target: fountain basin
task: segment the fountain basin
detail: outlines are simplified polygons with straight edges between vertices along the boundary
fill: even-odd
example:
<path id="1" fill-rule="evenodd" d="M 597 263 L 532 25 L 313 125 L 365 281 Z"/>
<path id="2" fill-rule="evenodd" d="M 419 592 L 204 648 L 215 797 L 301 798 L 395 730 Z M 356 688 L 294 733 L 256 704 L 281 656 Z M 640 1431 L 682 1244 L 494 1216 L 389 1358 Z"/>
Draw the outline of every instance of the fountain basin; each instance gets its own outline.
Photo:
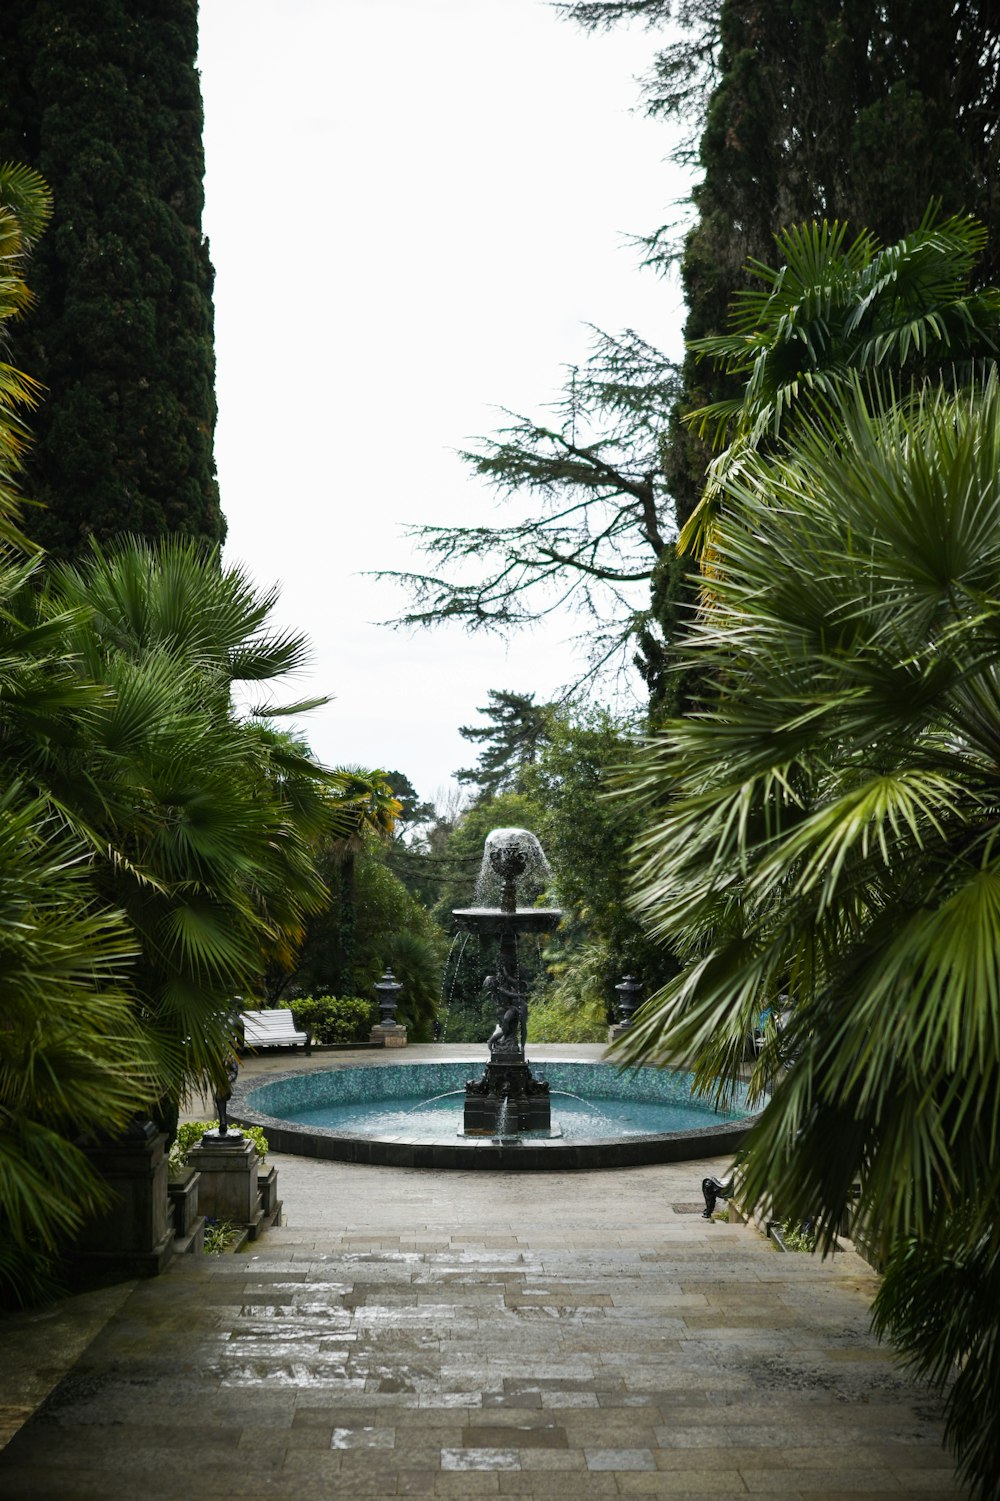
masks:
<path id="1" fill-rule="evenodd" d="M 565 1095 L 583 1097 L 581 1102 L 600 1111 L 621 1103 L 641 1120 L 644 1105 L 689 1106 L 688 1123 L 679 1129 L 662 1131 L 625 1127 L 619 1135 L 586 1135 L 586 1124 L 560 1136 L 462 1137 L 461 1109 L 435 1139 L 423 1139 L 415 1123 L 408 1132 L 404 1114 L 441 1095 L 462 1097 L 473 1065 L 468 1062 L 406 1064 L 288 1072 L 239 1082 L 229 1107 L 230 1120 L 263 1126 L 272 1150 L 328 1159 L 392 1166 L 528 1171 L 618 1167 L 692 1160 L 730 1154 L 739 1146 L 754 1120 L 743 1101 L 726 1115 L 716 1114 L 706 1102 L 691 1100 L 691 1074 L 645 1068 L 624 1072 L 607 1064 L 545 1060 L 545 1075 L 552 1093 L 552 1126 L 562 1128 L 559 1117 Z M 357 1120 L 334 1127 L 296 1120 L 295 1114 L 356 1106 Z M 378 1123 L 388 1105 L 397 1113 L 389 1130 Z"/>

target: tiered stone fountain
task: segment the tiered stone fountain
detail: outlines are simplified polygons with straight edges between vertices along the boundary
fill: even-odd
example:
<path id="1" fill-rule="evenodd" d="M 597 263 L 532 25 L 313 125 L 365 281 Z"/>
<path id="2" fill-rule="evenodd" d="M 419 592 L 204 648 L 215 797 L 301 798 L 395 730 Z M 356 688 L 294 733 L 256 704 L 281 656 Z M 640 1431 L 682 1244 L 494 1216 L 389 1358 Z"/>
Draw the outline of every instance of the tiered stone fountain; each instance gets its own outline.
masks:
<path id="1" fill-rule="evenodd" d="M 522 965 L 518 950 L 558 926 L 560 909 L 529 905 L 545 891 L 549 868 L 533 834 L 508 828 L 489 835 L 474 906 L 454 913 L 459 931 L 486 941 L 475 946 L 493 969 L 484 986 L 495 1006 L 496 1024 L 488 1041 L 488 1060 L 481 1078 L 468 1079 L 468 1063 L 437 1057 L 432 1062 L 301 1070 L 245 1082 L 234 1097 L 234 1119 L 263 1126 L 273 1151 L 392 1166 L 527 1171 L 569 1168 L 621 1167 L 719 1156 L 734 1152 L 749 1128 L 745 1109 L 718 1116 L 708 1104 L 691 1103 L 692 1075 L 660 1069 L 621 1070 L 602 1060 L 588 1063 L 550 1058 L 547 1079 L 536 1076 L 524 1055 L 532 965 Z M 643 987 L 630 977 L 618 987 L 623 1027 L 629 1021 Z M 554 1125 L 550 1110 L 550 1088 L 556 1102 Z"/>
<path id="2" fill-rule="evenodd" d="M 489 1041 L 489 1060 L 481 1079 L 467 1081 L 464 1114 L 464 1134 L 506 1138 L 527 1132 L 552 1134 L 548 1083 L 534 1075 L 525 1057 L 528 1003 L 526 981 L 519 963 L 518 938 L 547 933 L 556 927 L 562 915 L 558 908 L 518 907 L 517 882 L 523 875 L 547 868 L 536 836 L 523 829 L 498 829 L 488 835 L 484 863 L 500 881 L 499 906 L 459 909 L 453 913 L 459 928 L 484 937 L 499 938 L 496 972 L 486 982 L 496 1007 L 496 1027 Z"/>

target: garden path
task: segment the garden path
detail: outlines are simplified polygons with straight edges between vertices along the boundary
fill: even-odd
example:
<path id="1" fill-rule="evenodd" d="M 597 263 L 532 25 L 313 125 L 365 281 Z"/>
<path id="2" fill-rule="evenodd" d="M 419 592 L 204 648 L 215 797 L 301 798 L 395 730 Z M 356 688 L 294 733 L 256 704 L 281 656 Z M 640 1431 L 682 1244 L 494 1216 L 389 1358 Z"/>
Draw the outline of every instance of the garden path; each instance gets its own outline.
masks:
<path id="1" fill-rule="evenodd" d="M 558 1498 L 780 1496 L 785 1501 L 844 1501 L 849 1498 L 951 1498 L 963 1495 L 942 1445 L 938 1404 L 899 1370 L 868 1333 L 868 1307 L 877 1279 L 851 1249 L 826 1260 L 779 1252 L 751 1228 L 700 1218 L 699 1179 L 725 1162 L 529 1175 L 387 1169 L 276 1156 L 287 1222 L 238 1255 L 178 1258 L 164 1277 L 111 1290 L 88 1311 L 99 1330 L 88 1344 L 82 1334 L 88 1310 L 79 1299 L 2 1328 L 9 1389 L 28 1353 L 71 1336 L 64 1375 L 0 1455 L 0 1494 L 8 1501 L 191 1501 L 242 1494 L 294 1501 L 413 1496 Z"/>

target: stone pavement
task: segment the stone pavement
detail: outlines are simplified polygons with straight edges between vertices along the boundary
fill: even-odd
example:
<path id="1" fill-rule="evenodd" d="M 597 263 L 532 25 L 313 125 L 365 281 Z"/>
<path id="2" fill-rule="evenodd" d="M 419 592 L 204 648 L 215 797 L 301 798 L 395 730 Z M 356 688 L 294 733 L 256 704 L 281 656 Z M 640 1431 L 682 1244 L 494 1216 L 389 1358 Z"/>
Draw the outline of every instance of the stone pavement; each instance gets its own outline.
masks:
<path id="1" fill-rule="evenodd" d="M 99 1290 L 0 1325 L 5 1380 L 0 1423 L 0 1496 L 11 1501 L 189 1501 L 239 1491 L 295 1501 L 347 1497 L 775 1496 L 800 1498 L 959 1496 L 934 1400 L 903 1376 L 867 1333 L 874 1274 L 851 1250 L 826 1261 L 778 1252 L 751 1229 L 700 1219 L 699 1178 L 728 1171 L 724 1161 L 618 1170 L 525 1175 L 376 1168 L 274 1155 L 286 1222 L 240 1256 L 179 1258 L 162 1279 Z M 310 1059 L 282 1052 L 247 1060 L 244 1074 L 398 1061 L 398 1053 L 317 1054 Z M 534 1047 L 532 1055 L 598 1057 L 601 1048 Z M 461 1054 L 443 1047 L 408 1050 L 408 1061 Z"/>
<path id="2" fill-rule="evenodd" d="M 90 1346 L 69 1351 L 68 1371 L 0 1455 L 0 1496 L 10 1501 L 196 1501 L 237 1494 L 305 1501 L 363 1497 L 701 1497 L 780 1496 L 785 1501 L 835 1501 L 849 1497 L 938 1498 L 962 1495 L 941 1442 L 935 1401 L 904 1377 L 866 1332 L 874 1275 L 850 1250 L 826 1261 L 776 1251 L 752 1229 L 699 1218 L 699 1178 L 724 1162 L 543 1175 L 444 1173 L 312 1161 L 276 1156 L 287 1221 L 239 1256 L 179 1258 L 164 1277 L 114 1290 Z M 50 1341 L 65 1328 L 68 1306 L 1 1327 L 8 1380 L 47 1324 Z"/>

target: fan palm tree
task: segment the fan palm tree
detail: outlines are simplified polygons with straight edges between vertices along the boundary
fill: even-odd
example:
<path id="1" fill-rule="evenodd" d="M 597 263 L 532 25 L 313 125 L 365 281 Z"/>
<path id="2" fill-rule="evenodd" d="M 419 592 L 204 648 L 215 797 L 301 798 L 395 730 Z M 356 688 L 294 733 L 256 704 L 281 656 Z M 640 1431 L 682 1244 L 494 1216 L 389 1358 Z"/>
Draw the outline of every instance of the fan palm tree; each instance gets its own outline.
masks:
<path id="1" fill-rule="evenodd" d="M 71 617 L 77 623 L 65 636 L 82 681 L 99 685 L 104 694 L 74 738 L 42 750 L 27 736 L 19 752 L 55 812 L 95 853 L 93 880 L 102 898 L 125 912 L 140 947 L 132 978 L 139 1014 L 156 1047 L 174 1104 L 192 1082 L 218 1082 L 232 1049 L 231 998 L 254 989 L 267 960 L 288 953 L 301 937 L 303 919 L 326 895 L 311 849 L 329 823 L 329 791 L 341 782 L 273 728 L 271 717 L 308 708 L 309 704 L 264 705 L 242 718 L 230 702 L 234 685 L 249 681 L 263 686 L 301 666 L 307 648 L 303 637 L 267 629 L 274 595 L 257 592 L 239 570 L 220 568 L 216 557 L 183 540 L 157 545 L 129 539 L 75 567 L 50 567 L 40 619 Z"/>
<path id="2" fill-rule="evenodd" d="M 18 559 L 12 543 L 0 544 L 0 765 L 5 789 L 0 799 L 0 1301 L 32 1301 L 47 1292 L 46 1272 L 63 1241 L 102 1200 L 102 1188 L 79 1147 L 80 1139 L 93 1132 L 113 1132 L 127 1124 L 139 1100 L 157 1097 L 166 1085 L 132 1006 L 129 982 L 139 947 L 123 915 L 97 896 L 92 879 L 92 853 L 32 781 L 61 759 L 67 746 L 85 739 L 90 724 L 106 710 L 106 689 L 81 679 L 65 638 L 84 623 L 81 611 L 65 610 L 37 619 L 39 558 Z"/>
<path id="3" fill-rule="evenodd" d="M 153 1101 L 175 1106 L 189 1083 L 218 1081 L 233 1045 L 229 1010 L 234 991 L 247 989 L 271 955 L 285 955 L 301 936 L 303 919 L 326 894 L 310 850 L 322 830 L 350 834 L 354 820 L 332 811 L 329 792 L 342 782 L 273 728 L 273 704 L 239 717 L 231 704 L 234 684 L 268 684 L 302 664 L 303 638 L 268 627 L 275 595 L 256 591 L 244 575 L 182 543 L 157 549 L 129 542 L 74 569 L 48 567 L 19 530 L 15 483 L 28 435 L 21 416 L 39 394 L 31 379 L 0 363 L 0 764 L 5 786 L 0 809 L 0 1283 L 23 1298 L 39 1288 L 32 1270 L 101 1201 L 101 1190 L 77 1145 L 88 1133 L 113 1132 Z M 30 302 L 23 276 L 25 257 L 49 213 L 48 193 L 40 179 L 24 169 L 0 166 L 0 324 Z"/>
<path id="4" fill-rule="evenodd" d="M 0 795 L 0 1178 L 0 1302 L 31 1302 L 46 1291 L 46 1273 L 61 1244 L 106 1197 L 78 1143 L 85 1135 L 123 1129 L 134 1112 L 136 1099 L 150 1096 L 159 1087 L 153 1059 L 124 984 L 136 944 L 123 917 L 94 903 L 85 850 L 62 834 L 42 801 L 27 799 L 16 782 Z"/>
<path id="5" fill-rule="evenodd" d="M 43 232 L 52 210 L 51 194 L 42 178 L 28 167 L 3 162 L 0 166 L 0 350 L 5 342 L 6 324 L 24 313 L 30 307 L 33 297 L 23 277 L 31 248 Z M 31 377 L 0 360 L 0 539 L 22 546 L 28 545 L 16 525 L 19 504 L 17 482 L 30 436 L 22 415 L 36 406 L 42 389 Z"/>
<path id="6" fill-rule="evenodd" d="M 968 214 L 943 218 L 933 201 L 918 228 L 895 244 L 883 247 L 868 230 L 849 241 L 847 224 L 826 221 L 783 229 L 775 238 L 781 262 L 777 270 L 754 260 L 748 268 L 763 287 L 738 292 L 731 309 L 731 331 L 691 342 L 690 349 L 711 358 L 729 375 L 746 380 L 740 395 L 691 411 L 684 420 L 722 452 L 712 465 L 704 495 L 681 534 L 680 549 L 704 550 L 725 491 L 726 476 L 738 471 L 748 452 L 772 442 L 803 416 L 808 419 L 849 387 L 859 373 L 877 398 L 930 378 L 957 384 L 968 378 L 977 360 L 993 358 L 1000 349 L 1000 291 L 994 288 L 974 289 L 975 264 L 986 243 L 986 229 Z"/>
<path id="7" fill-rule="evenodd" d="M 674 724 L 647 750 L 637 784 L 649 824 L 638 845 L 637 904 L 654 933 L 684 956 L 683 971 L 646 1005 L 621 1055 L 628 1062 L 689 1058 L 701 1087 L 725 1097 L 736 1084 L 748 1035 L 763 1011 L 788 1008 L 788 1024 L 770 1034 L 751 1081 L 758 1102 L 772 1089 L 739 1170 L 749 1200 L 817 1221 L 826 1247 L 854 1182 L 860 1183 L 860 1211 L 889 1267 L 879 1302 L 880 1324 L 932 1378 L 944 1383 L 959 1361 L 963 1376 L 948 1398 L 948 1432 L 979 1494 L 992 1495 L 1000 1454 L 995 1416 L 1000 1398 L 1000 1154 L 1000 592 L 1000 384 L 995 373 L 959 395 L 928 385 L 904 407 L 874 403 L 859 381 L 771 456 L 750 452 L 722 480 L 724 501 L 713 539 L 717 575 L 685 654 L 713 686 L 702 711 Z"/>
<path id="8" fill-rule="evenodd" d="M 333 862 L 339 869 L 339 885 L 337 909 L 339 964 L 336 986 L 342 996 L 353 995 L 356 982 L 355 906 L 354 899 L 356 858 L 368 840 L 384 840 L 391 836 L 402 807 L 381 770 L 369 771 L 357 766 L 346 766 L 338 769 L 341 785 L 338 801 L 341 813 L 350 820 L 347 830 L 331 838 L 329 849 Z"/>
<path id="9" fill-rule="evenodd" d="M 87 846 L 71 835 L 48 798 L 32 791 L 30 769 L 53 761 L 103 707 L 106 689 L 82 679 L 66 645 L 66 634 L 81 625 L 82 613 L 71 608 L 37 616 L 41 558 L 21 531 L 17 482 L 29 436 L 22 417 L 37 401 L 40 388 L 31 378 L 0 361 L 0 768 L 4 789 L 0 797 L 0 1301 L 30 1301 L 48 1291 L 47 1271 L 62 1242 L 105 1195 L 78 1144 L 87 1134 L 121 1129 L 134 1112 L 136 1099 L 156 1095 L 161 1087 L 152 1053 L 135 1016 L 126 982 L 138 946 L 123 916 L 95 898 Z M 43 229 L 52 205 L 45 183 L 26 167 L 0 165 L 0 328 L 31 305 L 24 275 L 29 250 Z"/>

